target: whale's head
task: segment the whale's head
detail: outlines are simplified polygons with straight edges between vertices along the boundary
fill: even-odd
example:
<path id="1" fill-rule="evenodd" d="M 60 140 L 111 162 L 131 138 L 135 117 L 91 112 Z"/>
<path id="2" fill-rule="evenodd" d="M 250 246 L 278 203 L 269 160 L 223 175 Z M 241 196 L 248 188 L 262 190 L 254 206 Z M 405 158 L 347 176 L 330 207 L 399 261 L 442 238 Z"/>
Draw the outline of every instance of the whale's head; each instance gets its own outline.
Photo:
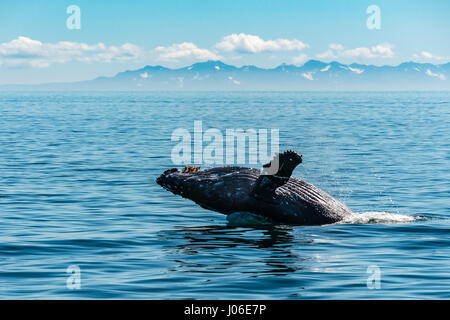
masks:
<path id="1" fill-rule="evenodd" d="M 238 168 L 226 167 L 201 171 L 197 167 L 185 167 L 182 171 L 175 168 L 164 171 L 156 180 L 160 186 L 174 194 L 190 199 L 205 208 L 226 213 L 229 209 L 231 213 L 235 208 L 246 205 L 254 181 L 259 174 L 258 170 L 252 175 L 248 174 L 239 174 Z"/>
<path id="2" fill-rule="evenodd" d="M 210 197 L 210 194 L 213 190 L 212 186 L 215 180 L 214 176 L 207 174 L 202 171 L 199 171 L 199 167 L 186 166 L 182 171 L 175 168 L 164 171 L 156 180 L 158 184 L 167 190 L 173 193 L 198 202 Z"/>
<path id="3" fill-rule="evenodd" d="M 192 176 L 192 174 L 188 174 L 177 169 L 178 168 L 172 168 L 174 169 L 169 169 L 163 172 L 156 180 L 157 183 L 165 189 L 175 194 L 184 195 L 188 193 L 195 185 L 193 179 L 189 180 Z"/>

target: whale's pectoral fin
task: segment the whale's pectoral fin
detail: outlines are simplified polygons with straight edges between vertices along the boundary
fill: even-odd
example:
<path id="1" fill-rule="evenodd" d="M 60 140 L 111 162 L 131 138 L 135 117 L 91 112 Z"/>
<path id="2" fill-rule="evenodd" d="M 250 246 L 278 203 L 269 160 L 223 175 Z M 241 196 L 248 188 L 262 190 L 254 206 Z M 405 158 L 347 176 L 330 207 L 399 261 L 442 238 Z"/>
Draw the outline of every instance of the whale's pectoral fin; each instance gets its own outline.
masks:
<path id="1" fill-rule="evenodd" d="M 276 154 L 272 160 L 263 166 L 261 173 L 256 181 L 252 191 L 252 195 L 259 198 L 263 197 L 272 196 L 277 188 L 287 183 L 295 167 L 302 162 L 302 155 L 300 155 L 294 151 L 289 150 L 280 154 Z"/>

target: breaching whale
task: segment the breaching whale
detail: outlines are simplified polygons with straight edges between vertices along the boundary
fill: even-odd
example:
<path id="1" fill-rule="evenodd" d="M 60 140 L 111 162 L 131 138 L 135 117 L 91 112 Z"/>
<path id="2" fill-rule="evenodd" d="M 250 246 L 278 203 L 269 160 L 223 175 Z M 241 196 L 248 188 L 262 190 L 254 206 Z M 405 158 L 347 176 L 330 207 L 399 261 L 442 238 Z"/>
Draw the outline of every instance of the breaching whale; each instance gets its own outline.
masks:
<path id="1" fill-rule="evenodd" d="M 294 151 L 289 150 L 277 155 L 260 170 L 252 168 L 227 166 L 201 170 L 197 167 L 186 167 L 181 171 L 175 168 L 167 170 L 157 178 L 156 182 L 164 188 L 173 193 L 192 200 L 204 208 L 228 215 L 235 212 L 248 212 L 262 216 L 276 222 L 300 225 L 318 225 L 334 223 L 339 221 L 352 214 L 352 211 L 343 204 L 322 190 L 307 182 L 291 176 L 292 172 L 302 161 L 302 156 Z"/>

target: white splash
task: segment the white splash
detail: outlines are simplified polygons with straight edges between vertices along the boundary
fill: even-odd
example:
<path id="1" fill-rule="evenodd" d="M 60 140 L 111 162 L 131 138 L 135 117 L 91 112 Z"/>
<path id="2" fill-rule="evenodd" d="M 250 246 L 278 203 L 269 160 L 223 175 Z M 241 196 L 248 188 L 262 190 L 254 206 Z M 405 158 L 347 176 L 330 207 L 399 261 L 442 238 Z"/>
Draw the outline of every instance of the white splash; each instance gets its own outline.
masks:
<path id="1" fill-rule="evenodd" d="M 403 223 L 407 223 L 415 221 L 421 218 L 421 217 L 405 215 L 401 214 L 395 214 L 387 212 L 366 212 L 362 213 L 354 213 L 338 223 L 339 224 L 388 224 Z"/>
<path id="2" fill-rule="evenodd" d="M 419 216 L 412 216 L 400 214 L 396 214 L 387 212 L 365 212 L 361 213 L 354 213 L 347 217 L 343 220 L 336 223 L 337 224 L 395 224 L 410 223 L 419 220 L 425 220 L 427 217 Z M 229 224 L 233 226 L 247 226 L 270 225 L 276 223 L 269 219 L 260 215 L 248 212 L 236 212 L 226 216 L 226 218 Z"/>

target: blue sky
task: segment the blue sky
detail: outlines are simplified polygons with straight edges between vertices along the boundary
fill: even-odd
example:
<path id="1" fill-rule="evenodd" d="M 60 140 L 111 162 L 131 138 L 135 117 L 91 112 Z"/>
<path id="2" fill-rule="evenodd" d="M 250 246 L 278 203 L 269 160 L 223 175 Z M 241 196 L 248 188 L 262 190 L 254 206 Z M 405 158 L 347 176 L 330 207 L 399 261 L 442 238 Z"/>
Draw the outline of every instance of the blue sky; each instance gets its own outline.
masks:
<path id="1" fill-rule="evenodd" d="M 0 84 L 11 83 L 33 83 L 59 81 L 74 81 L 90 79 L 103 75 L 109 76 L 127 69 L 136 69 L 148 64 L 178 67 L 210 59 L 219 59 L 227 63 L 239 66 L 249 64 L 265 67 L 271 67 L 284 63 L 301 65 L 309 59 L 383 65 L 395 65 L 405 61 L 429 62 L 438 64 L 450 61 L 450 1 L 359 0 L 271 1 L 258 0 L 232 1 L 213 0 L 207 1 L 196 0 L 186 1 L 103 1 L 99 0 L 45 1 L 2 1 L 0 5 Z M 81 12 L 81 29 L 67 29 L 66 22 L 68 16 L 66 10 L 69 5 L 77 5 Z M 380 29 L 368 29 L 366 22 L 370 15 L 365 12 L 370 4 L 380 7 Z"/>

